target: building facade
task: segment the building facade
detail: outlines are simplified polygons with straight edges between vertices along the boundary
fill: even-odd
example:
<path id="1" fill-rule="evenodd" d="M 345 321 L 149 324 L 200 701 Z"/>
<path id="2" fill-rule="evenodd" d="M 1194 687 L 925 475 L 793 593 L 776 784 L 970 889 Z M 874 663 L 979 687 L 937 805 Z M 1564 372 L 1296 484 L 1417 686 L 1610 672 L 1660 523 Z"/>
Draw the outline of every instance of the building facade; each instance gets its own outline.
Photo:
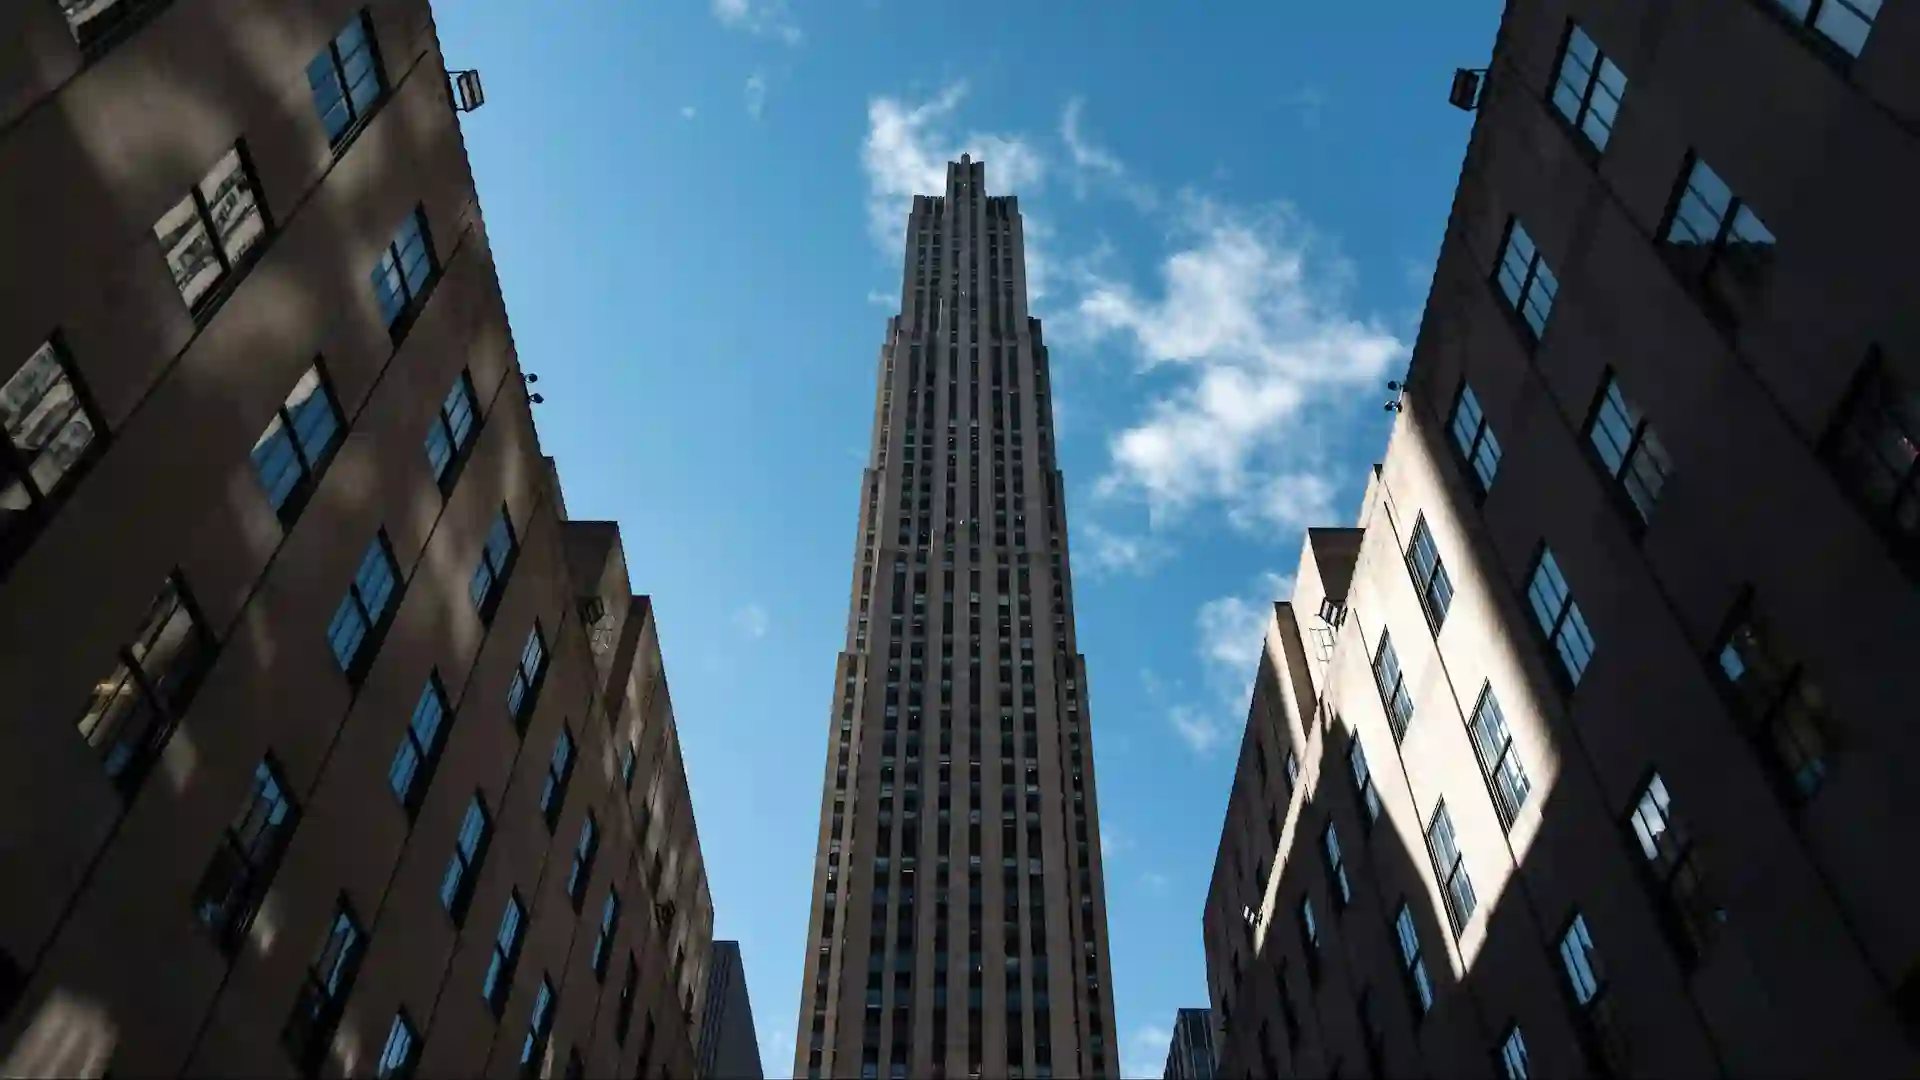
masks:
<path id="1" fill-rule="evenodd" d="M 649 605 L 631 592 L 614 525 L 568 521 L 551 460 L 541 455 L 428 4 L 421 0 L 236 4 L 213 0 L 24 0 L 0 13 L 0 233 L 44 255 L 0 296 L 0 870 L 0 1071 L 8 1075 L 616 1075 L 691 1074 L 712 911 Z"/>
<path id="2" fill-rule="evenodd" d="M 1015 198 L 986 196 L 983 165 L 965 157 L 949 165 L 944 196 L 915 196 L 906 234 L 901 313 L 889 320 L 881 354 L 870 462 L 864 473 L 845 645 L 837 663 L 794 1070 L 796 1076 L 982 1077 L 1113 1076 L 1117 1069 L 1085 664 L 1076 650 L 1063 486 L 1054 456 L 1047 356 L 1038 321 L 1028 316 L 1021 219 Z"/>
<path id="3" fill-rule="evenodd" d="M 1507 6 L 1395 427 L 1354 528 L 1309 530 L 1293 594 L 1270 623 L 1203 924 L 1222 1075 L 1911 1075 L 1920 1069 L 1920 924 L 1909 915 L 1920 804 L 1908 781 L 1920 759 L 1912 702 L 1920 693 L 1915 450 L 1920 441 L 1920 295 L 1895 265 L 1920 235 L 1907 195 L 1920 183 L 1920 10 L 1859 2 L 1514 0 Z"/>
<path id="4" fill-rule="evenodd" d="M 764 1076 L 739 943 L 735 941 L 716 941 L 713 946 L 705 1011 L 697 1046 L 699 1080 L 762 1080 Z"/>
<path id="5" fill-rule="evenodd" d="M 1162 1080 L 1212 1080 L 1214 1073 L 1214 1050 L 1212 1021 L 1209 1009 L 1182 1008 L 1178 1009 Z"/>

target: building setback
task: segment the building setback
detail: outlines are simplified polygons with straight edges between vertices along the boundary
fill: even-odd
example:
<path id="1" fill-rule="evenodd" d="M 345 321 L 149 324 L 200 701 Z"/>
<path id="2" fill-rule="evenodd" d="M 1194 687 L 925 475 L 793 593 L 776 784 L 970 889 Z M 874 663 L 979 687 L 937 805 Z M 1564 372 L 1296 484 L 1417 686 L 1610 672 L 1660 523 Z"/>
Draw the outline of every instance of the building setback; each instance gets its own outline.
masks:
<path id="1" fill-rule="evenodd" d="M 763 1080 L 763 1071 L 739 943 L 735 941 L 716 941 L 713 946 L 705 1011 L 697 1045 L 699 1080 Z"/>
<path id="2" fill-rule="evenodd" d="M 1920 295 L 1901 267 L 1920 236 L 1909 203 L 1920 182 L 1920 20 L 1910 6 L 1758 0 L 1513 0 L 1507 6 L 1396 425 L 1354 527 L 1309 530 L 1292 597 L 1270 621 L 1203 923 L 1222 1075 L 1911 1075 L 1920 1070 L 1920 923 L 1912 918 L 1920 729 L 1911 721 L 1920 688 L 1915 445 L 1920 444 Z"/>
<path id="3" fill-rule="evenodd" d="M 1015 198 L 986 196 L 983 165 L 965 157 L 949 165 L 944 196 L 915 196 L 905 242 L 901 314 L 890 319 L 881 353 L 871 456 L 864 474 L 846 641 L 836 671 L 794 1072 L 796 1076 L 981 1077 L 1114 1076 L 1117 1071 L 1085 666 L 1075 647 L 1063 486 L 1054 458 L 1047 358 L 1038 320 L 1027 317 L 1021 216 Z"/>
<path id="4" fill-rule="evenodd" d="M 1214 1075 L 1214 1051 L 1211 1015 L 1208 1009 L 1183 1008 L 1178 1009 L 1162 1080 L 1211 1080 Z"/>
<path id="5" fill-rule="evenodd" d="M 9 1075 L 328 1075 L 691 1074 L 713 917 L 650 604 L 632 593 L 615 525 L 568 520 L 552 464 L 540 451 L 429 8 L 423 0 L 307 0 L 293 4 L 22 0 L 0 15 L 0 234 L 38 257 L 0 297 L 0 882 L 0 1072 Z"/>

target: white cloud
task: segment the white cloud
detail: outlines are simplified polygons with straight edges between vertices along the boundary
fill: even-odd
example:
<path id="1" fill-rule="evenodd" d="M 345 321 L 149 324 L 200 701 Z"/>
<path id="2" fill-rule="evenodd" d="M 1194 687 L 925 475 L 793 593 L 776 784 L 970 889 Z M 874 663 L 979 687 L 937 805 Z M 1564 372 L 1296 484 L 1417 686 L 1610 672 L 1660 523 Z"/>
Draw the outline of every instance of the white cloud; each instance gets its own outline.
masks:
<path id="1" fill-rule="evenodd" d="M 1350 314 L 1344 302 L 1353 271 L 1343 259 L 1317 250 L 1318 242 L 1285 206 L 1249 211 L 1187 193 L 1176 223 L 1185 245 L 1166 258 L 1160 269 L 1162 295 L 1149 298 L 1085 265 L 1077 269 L 1084 289 L 1071 319 L 1073 335 L 1094 343 L 1116 334 L 1131 345 L 1146 369 L 1165 365 L 1189 374 L 1148 404 L 1144 418 L 1110 438 L 1110 466 L 1095 488 L 1100 496 L 1143 500 L 1156 528 L 1207 502 L 1223 504 L 1233 524 L 1244 529 L 1303 524 L 1326 512 L 1334 486 L 1314 472 L 1314 441 L 1327 432 L 1308 406 L 1340 397 L 1378 378 L 1407 353 L 1407 345 L 1378 322 Z"/>
<path id="2" fill-rule="evenodd" d="M 1110 187 L 1142 210 L 1150 210 L 1158 203 L 1158 196 L 1151 186 L 1133 179 L 1119 158 L 1095 143 L 1081 128 L 1084 99 L 1076 97 L 1070 99 L 1063 110 L 1059 128 L 1059 134 L 1068 151 L 1073 168 L 1072 183 L 1076 196 L 1084 198 L 1092 186 L 1098 184 Z"/>
<path id="3" fill-rule="evenodd" d="M 692 105 L 683 105 L 679 111 L 682 118 L 686 120 L 693 120 L 697 114 L 697 108 Z"/>
<path id="4" fill-rule="evenodd" d="M 723 26 L 743 31 L 753 35 L 771 37 L 793 46 L 799 45 L 803 39 L 803 34 L 791 16 L 786 0 L 712 0 L 711 6 L 713 14 Z"/>
<path id="5" fill-rule="evenodd" d="M 754 72 L 746 81 L 744 88 L 745 109 L 752 118 L 758 119 L 762 116 L 765 106 L 768 88 L 764 73 Z"/>
<path id="6" fill-rule="evenodd" d="M 1103 821 L 1099 828 L 1100 847 L 1102 858 L 1109 860 L 1134 846 L 1132 840 L 1115 826 Z"/>
<path id="7" fill-rule="evenodd" d="M 1264 646 L 1266 626 L 1272 615 L 1272 601 L 1291 596 L 1294 583 L 1292 577 L 1265 571 L 1245 595 L 1224 596 L 1202 604 L 1195 615 L 1196 651 L 1202 663 L 1202 673 L 1214 700 L 1205 704 L 1179 703 L 1170 710 L 1169 719 L 1175 731 L 1194 753 L 1204 756 L 1226 741 L 1236 730 L 1248 707 L 1253 681 Z M 1157 680 L 1148 680 L 1149 693 L 1157 688 Z"/>
<path id="8" fill-rule="evenodd" d="M 1195 754 L 1205 755 L 1209 753 L 1226 738 L 1228 733 L 1226 725 L 1208 711 L 1191 705 L 1183 704 L 1174 706 L 1169 712 L 1168 719 L 1175 732 Z"/>
<path id="9" fill-rule="evenodd" d="M 868 133 L 861 155 L 868 183 L 868 215 L 871 238 L 889 255 L 898 255 L 905 221 L 914 194 L 939 195 L 945 192 L 946 164 L 967 153 L 987 163 L 989 191 L 1002 194 L 1029 194 L 1041 189 L 1047 166 L 1040 152 L 1023 138 L 993 133 L 973 133 L 960 137 L 948 128 L 967 91 L 965 82 L 955 82 L 931 99 L 915 104 L 891 97 L 873 97 L 868 106 Z M 1029 218 L 1026 229 L 1031 244 L 1033 225 Z"/>
<path id="10" fill-rule="evenodd" d="M 757 604 L 748 604 L 735 612 L 733 620 L 736 628 L 742 635 L 750 639 L 758 639 L 764 637 L 768 631 L 770 623 L 769 615 L 763 607 Z"/>
<path id="11" fill-rule="evenodd" d="M 1172 1037 L 1170 1030 L 1153 1025 L 1146 1025 L 1135 1029 L 1129 1038 L 1120 1048 L 1122 1059 L 1122 1074 L 1129 1077 L 1148 1077 L 1161 1075 L 1170 1046 Z"/>
<path id="12" fill-rule="evenodd" d="M 877 290 L 870 290 L 866 297 L 868 303 L 887 308 L 895 307 L 895 298 Z"/>
<path id="13" fill-rule="evenodd" d="M 1166 545 L 1150 536 L 1130 535 L 1112 532 L 1090 520 L 1081 523 L 1077 542 L 1079 549 L 1077 562 L 1095 578 L 1110 574 L 1143 574 L 1158 564 L 1167 553 Z"/>

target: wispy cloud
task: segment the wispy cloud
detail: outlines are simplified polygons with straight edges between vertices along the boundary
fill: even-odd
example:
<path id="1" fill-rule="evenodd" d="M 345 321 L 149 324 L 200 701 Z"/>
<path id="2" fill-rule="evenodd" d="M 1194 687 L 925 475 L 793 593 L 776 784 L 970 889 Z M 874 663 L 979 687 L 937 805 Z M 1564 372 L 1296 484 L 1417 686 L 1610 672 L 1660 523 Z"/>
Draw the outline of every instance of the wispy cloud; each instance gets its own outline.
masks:
<path id="1" fill-rule="evenodd" d="M 1167 715 L 1174 731 L 1195 754 L 1207 755 L 1226 738 L 1229 732 L 1226 724 L 1210 710 L 1188 704 L 1174 705 Z"/>
<path id="2" fill-rule="evenodd" d="M 946 164 L 966 152 L 987 163 L 989 189 L 994 192 L 1028 194 L 1041 189 L 1047 169 L 1042 153 L 1025 137 L 993 133 L 955 134 L 951 127 L 954 115 L 968 92 L 965 82 L 954 82 L 930 99 L 915 103 L 892 97 L 871 98 L 868 109 L 868 132 L 861 156 L 868 183 L 868 217 L 871 237 L 886 253 L 897 256 L 905 219 L 914 194 L 939 195 L 945 192 Z M 1034 223 L 1029 218 L 1026 231 L 1031 244 Z M 1033 271 L 1029 252 L 1029 277 Z"/>
<path id="3" fill-rule="evenodd" d="M 697 114 L 697 108 L 690 104 L 681 106 L 679 113 L 684 120 L 691 120 L 695 118 Z"/>
<path id="4" fill-rule="evenodd" d="M 749 115 L 757 120 L 763 115 L 768 91 L 766 78 L 762 72 L 755 72 L 745 81 L 744 92 L 745 108 Z"/>
<path id="5" fill-rule="evenodd" d="M 1245 210 L 1189 193 L 1182 196 L 1175 234 L 1183 245 L 1162 261 L 1160 295 L 1149 297 L 1093 268 L 1079 267 L 1082 293 L 1072 316 L 1074 336 L 1095 343 L 1114 336 L 1129 344 L 1146 370 L 1166 366 L 1187 376 L 1148 403 L 1143 418 L 1110 438 L 1110 466 L 1096 486 L 1097 495 L 1144 501 L 1157 528 L 1204 504 L 1221 504 L 1233 524 L 1245 530 L 1297 527 L 1324 517 L 1335 485 L 1320 474 L 1314 446 L 1330 429 L 1308 406 L 1337 399 L 1380 376 L 1407 353 L 1407 345 L 1376 320 L 1358 317 L 1346 305 L 1353 271 L 1284 206 Z"/>
<path id="6" fill-rule="evenodd" d="M 758 36 L 774 38 L 792 46 L 798 46 L 805 38 L 790 12 L 786 0 L 712 0 L 711 7 L 714 16 L 723 26 Z"/>
<path id="7" fill-rule="evenodd" d="M 870 290 L 866 297 L 868 303 L 885 308 L 891 308 L 895 306 L 896 298 L 877 290 Z"/>
<path id="8" fill-rule="evenodd" d="M 1110 531 L 1096 522 L 1089 520 L 1080 523 L 1078 536 L 1079 554 L 1077 563 L 1093 577 L 1124 574 L 1144 574 L 1160 563 L 1168 553 L 1166 545 L 1150 535 L 1132 535 Z"/>
<path id="9" fill-rule="evenodd" d="M 1132 839 L 1110 822 L 1104 821 L 1100 824 L 1099 834 L 1102 859 L 1110 860 L 1133 847 Z"/>
<path id="10" fill-rule="evenodd" d="M 751 639 L 762 639 L 768 632 L 770 621 L 767 611 L 759 604 L 748 604 L 737 610 L 734 615 L 733 621 L 736 628 L 744 637 Z"/>
<path id="11" fill-rule="evenodd" d="M 1160 1075 L 1171 1044 L 1172 1035 L 1168 1029 L 1149 1024 L 1135 1029 L 1129 1038 L 1121 1045 L 1122 1067 L 1123 1075 L 1130 1077 L 1147 1077 Z"/>
<path id="12" fill-rule="evenodd" d="M 1084 99 L 1076 96 L 1068 101 L 1063 110 L 1059 126 L 1059 135 L 1067 149 L 1072 168 L 1071 180 L 1075 195 L 1083 199 L 1095 185 L 1102 185 L 1116 191 L 1142 210 L 1151 210 L 1158 202 L 1158 195 L 1150 185 L 1134 179 L 1121 160 L 1086 134 L 1082 126 Z"/>
<path id="13" fill-rule="evenodd" d="M 1269 571 L 1261 574 L 1247 594 L 1221 597 L 1203 603 L 1195 615 L 1198 653 L 1209 683 L 1224 705 L 1238 714 L 1244 712 L 1257 666 L 1263 650 L 1267 625 L 1273 614 L 1273 601 L 1292 596 L 1294 578 Z"/>

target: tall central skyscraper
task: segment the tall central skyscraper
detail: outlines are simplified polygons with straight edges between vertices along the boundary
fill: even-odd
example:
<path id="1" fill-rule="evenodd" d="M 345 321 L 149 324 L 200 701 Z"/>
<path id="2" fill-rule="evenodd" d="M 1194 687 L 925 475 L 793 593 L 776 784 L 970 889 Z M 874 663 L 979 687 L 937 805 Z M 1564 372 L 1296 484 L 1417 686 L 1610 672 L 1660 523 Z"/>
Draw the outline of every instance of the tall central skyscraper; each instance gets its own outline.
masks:
<path id="1" fill-rule="evenodd" d="M 915 196 L 907 230 L 901 313 L 887 322 L 869 464 L 864 473 L 853 592 L 834 696 L 794 1075 L 810 1077 L 1069 1077 L 1117 1075 L 1102 875 L 1084 661 L 1076 652 L 1061 476 L 1054 460 L 1047 360 L 1039 321 L 1027 316 L 1022 223 L 1014 197 L 987 197 L 982 163 L 949 164 L 945 196 Z"/>

